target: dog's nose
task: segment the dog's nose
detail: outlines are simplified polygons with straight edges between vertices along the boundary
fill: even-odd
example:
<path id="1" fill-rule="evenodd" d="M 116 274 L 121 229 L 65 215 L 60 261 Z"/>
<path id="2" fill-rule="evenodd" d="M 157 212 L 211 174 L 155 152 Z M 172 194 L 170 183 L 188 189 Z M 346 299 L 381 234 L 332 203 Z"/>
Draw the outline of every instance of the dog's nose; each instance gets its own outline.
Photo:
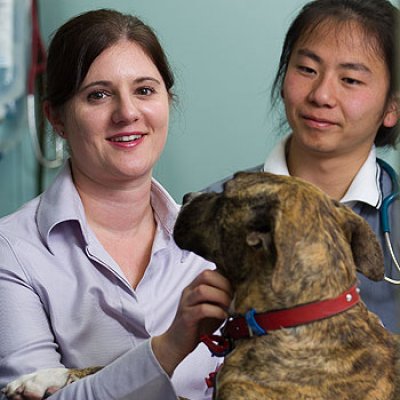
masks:
<path id="1" fill-rule="evenodd" d="M 197 197 L 203 193 L 201 192 L 188 192 L 190 193 L 186 193 L 183 197 L 183 205 L 184 205 L 188 203 L 194 199 L 196 197 Z"/>

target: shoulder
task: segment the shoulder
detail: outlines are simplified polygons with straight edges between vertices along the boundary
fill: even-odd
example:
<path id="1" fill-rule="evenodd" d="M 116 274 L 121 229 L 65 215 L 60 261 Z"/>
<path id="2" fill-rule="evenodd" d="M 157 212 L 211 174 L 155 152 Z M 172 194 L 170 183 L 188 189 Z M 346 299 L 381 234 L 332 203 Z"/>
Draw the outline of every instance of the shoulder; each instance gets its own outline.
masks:
<path id="1" fill-rule="evenodd" d="M 0 219 L 0 279 L 6 278 L 6 281 L 10 279 L 14 281 L 20 279 L 24 281 L 29 280 L 26 268 L 30 261 L 35 255 L 38 248 L 43 248 L 42 243 L 35 221 L 35 217 L 37 209 L 38 197 L 26 204 L 20 209 L 14 213 Z"/>
<path id="2" fill-rule="evenodd" d="M 53 260 L 53 246 L 62 241 L 69 235 L 76 220 L 82 226 L 82 207 L 77 196 L 73 191 L 74 187 L 64 178 L 59 176 L 45 192 L 27 203 L 14 213 L 0 219 L 0 263 L 3 268 L 12 269 L 22 267 L 27 270 L 35 265 L 43 265 L 45 260 Z M 85 236 L 85 230 L 80 228 L 79 232 L 73 229 L 74 235 Z M 73 238 L 69 237 L 66 243 L 70 243 Z M 66 225 L 71 226 L 68 230 Z"/>
<path id="3" fill-rule="evenodd" d="M 35 218 L 37 213 L 38 207 L 40 200 L 40 196 L 30 201 L 24 205 L 18 210 L 13 213 L 1 218 L 0 221 L 0 238 L 10 238 L 10 240 L 13 238 L 19 238 L 21 241 L 22 239 L 34 236 L 37 232 L 37 227 L 35 222 Z"/>

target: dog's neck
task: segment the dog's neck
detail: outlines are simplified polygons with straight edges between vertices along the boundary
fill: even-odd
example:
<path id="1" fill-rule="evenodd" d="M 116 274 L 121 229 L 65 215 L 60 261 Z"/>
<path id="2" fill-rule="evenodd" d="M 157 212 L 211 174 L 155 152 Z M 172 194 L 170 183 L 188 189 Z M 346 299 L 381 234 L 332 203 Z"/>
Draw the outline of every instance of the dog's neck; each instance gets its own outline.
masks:
<path id="1" fill-rule="evenodd" d="M 239 339 L 256 335 L 259 336 L 268 333 L 268 331 L 299 326 L 303 325 L 333 316 L 343 312 L 351 308 L 360 301 L 359 290 L 354 286 L 335 298 L 315 302 L 297 306 L 293 308 L 260 313 L 253 309 L 248 311 L 244 316 L 235 317 L 228 321 L 224 329 L 224 335 L 232 339 Z"/>
<path id="2" fill-rule="evenodd" d="M 244 316 L 236 316 L 228 320 L 222 330 L 223 336 L 216 335 L 204 336 L 201 339 L 215 356 L 226 356 L 232 349 L 232 343 L 240 339 L 246 339 L 266 335 L 271 331 L 278 331 L 284 328 L 295 328 L 301 326 L 306 326 L 314 322 L 330 318 L 349 310 L 361 302 L 358 287 L 355 285 L 337 297 L 326 300 L 305 304 L 288 309 L 257 313 L 254 309 L 248 310 Z M 284 329 L 286 335 L 288 330 Z"/>

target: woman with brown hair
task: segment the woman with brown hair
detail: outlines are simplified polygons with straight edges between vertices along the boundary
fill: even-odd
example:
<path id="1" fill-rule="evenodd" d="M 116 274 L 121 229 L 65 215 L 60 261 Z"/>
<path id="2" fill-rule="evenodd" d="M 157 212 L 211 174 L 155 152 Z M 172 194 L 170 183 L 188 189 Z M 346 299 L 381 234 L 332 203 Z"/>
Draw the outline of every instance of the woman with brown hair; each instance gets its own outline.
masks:
<path id="1" fill-rule="evenodd" d="M 211 358 L 205 346 L 197 346 L 202 333 L 213 333 L 227 316 L 226 310 L 230 302 L 229 283 L 215 271 L 212 264 L 177 247 L 172 238 L 172 230 L 179 208 L 163 187 L 152 176 L 152 171 L 166 143 L 174 79 L 163 50 L 152 30 L 136 17 L 109 10 L 89 11 L 70 20 L 57 31 L 49 46 L 47 72 L 47 96 L 43 108 L 56 133 L 67 141 L 70 156 L 54 183 L 40 196 L 15 213 L 0 220 L 0 300 L 3 308 L 0 314 L 0 388 L 22 375 L 39 371 L 36 375 L 13 384 L 14 399 L 40 399 L 67 383 L 68 369 L 107 365 L 98 372 L 55 393 L 51 398 L 76 400 L 143 399 L 172 399 L 179 395 L 194 399 L 211 398 L 204 378 L 218 366 L 218 359 Z"/>

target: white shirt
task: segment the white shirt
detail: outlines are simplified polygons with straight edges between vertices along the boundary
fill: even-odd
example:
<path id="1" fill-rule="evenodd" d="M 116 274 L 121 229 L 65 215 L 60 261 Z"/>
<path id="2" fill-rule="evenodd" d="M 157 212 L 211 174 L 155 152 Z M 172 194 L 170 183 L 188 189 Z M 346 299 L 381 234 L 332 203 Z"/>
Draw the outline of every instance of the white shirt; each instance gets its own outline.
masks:
<path id="1" fill-rule="evenodd" d="M 380 168 L 376 161 L 376 151 L 375 146 L 373 146 L 366 161 L 364 163 L 353 180 L 347 191 L 341 200 L 341 203 L 351 206 L 358 201 L 371 205 L 372 207 L 379 208 L 382 201 L 382 196 L 379 184 Z M 285 138 L 276 145 L 265 161 L 263 169 L 264 171 L 276 174 L 289 176 L 289 173 L 286 159 L 285 148 L 288 138 Z"/>

